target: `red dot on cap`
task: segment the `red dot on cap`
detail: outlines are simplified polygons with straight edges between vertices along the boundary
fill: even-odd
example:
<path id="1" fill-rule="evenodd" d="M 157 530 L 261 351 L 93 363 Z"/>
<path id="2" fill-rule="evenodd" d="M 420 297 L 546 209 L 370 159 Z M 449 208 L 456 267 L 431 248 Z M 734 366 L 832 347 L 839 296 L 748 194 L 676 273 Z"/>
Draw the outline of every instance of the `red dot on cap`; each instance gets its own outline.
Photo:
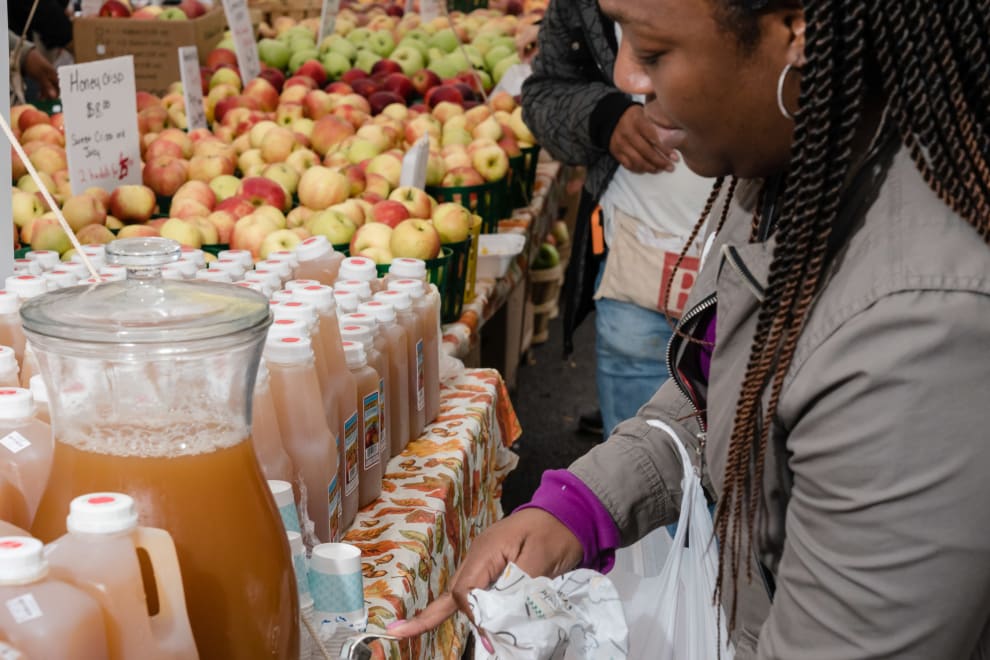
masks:
<path id="1" fill-rule="evenodd" d="M 295 321 L 291 319 L 277 319 L 274 323 L 278 325 L 284 325 L 291 324 L 295 323 Z"/>
<path id="2" fill-rule="evenodd" d="M 96 505 L 112 503 L 116 501 L 116 497 L 109 496 L 103 495 L 105 496 L 98 496 L 92 497 L 87 500 L 87 503 Z"/>
<path id="3" fill-rule="evenodd" d="M 317 241 L 319 240 L 315 237 L 311 237 L 306 239 L 302 242 L 305 244 L 309 244 Z"/>
<path id="4" fill-rule="evenodd" d="M 300 338 L 294 337 L 286 337 L 281 340 L 283 343 L 287 343 L 292 344 L 300 342 Z"/>
<path id="5" fill-rule="evenodd" d="M 367 303 L 368 306 L 373 306 L 377 307 L 378 306 L 382 306 L 382 303 L 379 301 L 372 301 Z"/>
<path id="6" fill-rule="evenodd" d="M 354 258 L 352 262 L 353 263 L 359 265 L 363 265 L 367 262 L 363 259 L 359 258 Z"/>
<path id="7" fill-rule="evenodd" d="M 294 301 L 284 302 L 284 306 L 289 307 L 297 307 L 301 306 L 302 303 Z"/>
<path id="8" fill-rule="evenodd" d="M 0 396 L 7 396 L 14 395 L 18 393 L 18 390 L 12 389 L 0 389 Z"/>
<path id="9" fill-rule="evenodd" d="M 321 286 L 319 285 L 311 285 L 304 287 L 304 290 L 312 291 L 316 291 L 321 290 Z"/>
<path id="10" fill-rule="evenodd" d="M 5 549 L 15 549 L 23 547 L 23 543 L 19 541 L 11 540 L 0 542 L 0 548 Z"/>
<path id="11" fill-rule="evenodd" d="M 36 279 L 35 276 L 31 275 L 22 275 L 18 276 L 18 279 L 23 280 L 31 280 Z"/>

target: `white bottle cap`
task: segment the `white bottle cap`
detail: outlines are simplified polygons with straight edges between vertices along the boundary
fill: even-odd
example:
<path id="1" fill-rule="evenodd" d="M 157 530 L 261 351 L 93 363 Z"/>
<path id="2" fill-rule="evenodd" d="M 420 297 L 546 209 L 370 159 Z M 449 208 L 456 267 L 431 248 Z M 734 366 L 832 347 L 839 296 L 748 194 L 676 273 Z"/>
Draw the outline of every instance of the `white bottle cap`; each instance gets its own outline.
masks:
<path id="1" fill-rule="evenodd" d="M 295 300 L 292 292 L 285 289 L 280 289 L 273 292 L 269 296 L 272 301 L 283 302 L 287 302 Z"/>
<path id="2" fill-rule="evenodd" d="M 60 262 L 60 257 L 58 252 L 47 250 L 35 250 L 27 253 L 26 257 L 31 260 L 34 260 L 39 262 L 43 270 L 47 271 L 55 268 Z"/>
<path id="3" fill-rule="evenodd" d="M 339 318 L 339 325 L 361 325 L 370 329 L 374 335 L 374 333 L 377 326 L 376 318 L 370 314 L 359 312 L 345 314 Z"/>
<path id="4" fill-rule="evenodd" d="M 240 280 L 233 283 L 234 285 L 251 289 L 260 293 L 267 298 L 271 296 L 272 292 L 268 286 L 261 282 L 254 282 L 246 280 Z"/>
<path id="5" fill-rule="evenodd" d="M 215 282 L 232 283 L 234 278 L 231 277 L 230 273 L 222 270 L 201 269 L 196 271 L 194 279 L 199 280 Z"/>
<path id="6" fill-rule="evenodd" d="M 373 281 L 377 279 L 377 269 L 375 263 L 370 259 L 363 257 L 349 257 L 344 259 L 340 267 L 338 278 L 341 280 L 348 280 L 353 279 L 367 281 Z"/>
<path id="7" fill-rule="evenodd" d="M 425 280 L 427 275 L 426 263 L 423 260 L 412 258 L 399 257 L 392 260 L 389 271 L 389 276 L 396 278 Z"/>
<path id="8" fill-rule="evenodd" d="M 351 313 L 356 311 L 361 301 L 357 293 L 350 291 L 339 291 L 335 290 L 334 295 L 336 304 L 340 312 L 345 313 Z"/>
<path id="9" fill-rule="evenodd" d="M 101 276 L 109 276 L 112 281 L 118 281 L 126 279 L 127 274 L 127 270 L 126 266 L 115 264 L 106 264 L 101 266 L 98 271 Z"/>
<path id="10" fill-rule="evenodd" d="M 13 265 L 13 270 L 14 274 L 20 274 L 41 275 L 43 268 L 39 262 L 25 258 L 15 259 Z"/>
<path id="11" fill-rule="evenodd" d="M 293 299 L 301 302 L 305 302 L 313 305 L 319 314 L 326 314 L 334 311 L 336 304 L 333 289 L 327 286 L 321 285 L 318 282 L 314 285 L 306 286 L 290 290 Z"/>
<path id="12" fill-rule="evenodd" d="M 363 325 L 345 324 L 340 326 L 340 335 L 343 340 L 361 344 L 364 350 L 367 351 L 373 347 L 373 331 Z"/>
<path id="13" fill-rule="evenodd" d="M 278 509 L 294 503 L 294 497 L 292 487 L 289 482 L 278 480 L 268 480 L 268 485 L 274 497 Z"/>
<path id="14" fill-rule="evenodd" d="M 240 261 L 235 259 L 217 259 L 209 264 L 208 268 L 212 270 L 221 270 L 230 274 L 232 280 L 238 280 L 242 279 L 246 271 Z"/>
<path id="15" fill-rule="evenodd" d="M 33 582 L 44 577 L 48 570 L 48 565 L 44 558 L 43 551 L 43 544 L 38 540 L 30 537 L 18 536 L 0 537 L 0 584 L 20 584 Z"/>
<path id="16" fill-rule="evenodd" d="M 402 311 L 410 309 L 411 305 L 411 298 L 407 292 L 394 290 L 390 290 L 377 293 L 373 296 L 374 300 L 392 304 L 397 311 Z"/>
<path id="17" fill-rule="evenodd" d="M 35 374 L 29 380 L 29 390 L 31 393 L 33 402 L 48 404 L 49 400 L 48 393 L 43 378 L 40 374 Z"/>
<path id="18" fill-rule="evenodd" d="M 22 419 L 32 416 L 34 409 L 33 399 L 30 390 L 17 387 L 10 387 L 8 388 L 0 388 L 0 418 L 5 420 Z"/>
<path id="19" fill-rule="evenodd" d="M 5 283 L 5 289 L 16 294 L 22 300 L 29 299 L 47 292 L 48 286 L 46 281 L 38 275 L 13 275 L 6 278 Z"/>
<path id="20" fill-rule="evenodd" d="M 294 336 L 268 337 L 264 350 L 264 355 L 267 362 L 282 364 L 297 364 L 305 362 L 313 358 L 313 353 L 310 341 L 306 336 Z"/>
<path id="21" fill-rule="evenodd" d="M 309 286 L 318 286 L 322 284 L 319 281 L 310 279 L 294 279 L 285 283 L 285 287 L 284 288 L 291 291 Z"/>
<path id="22" fill-rule="evenodd" d="M 232 259 L 239 262 L 246 271 L 253 267 L 254 261 L 252 254 L 249 250 L 243 250 L 233 249 L 220 251 L 217 256 L 219 260 L 228 259 Z"/>
<path id="23" fill-rule="evenodd" d="M 296 252 L 297 258 L 300 262 L 314 260 L 332 252 L 332 247 L 327 238 L 322 235 L 317 235 L 305 239 L 296 246 Z"/>
<path id="24" fill-rule="evenodd" d="M 410 279 L 402 279 L 398 280 L 390 280 L 388 286 L 389 290 L 401 291 L 409 294 L 413 300 L 421 298 L 424 294 L 424 285 L 422 281 Z"/>
<path id="25" fill-rule="evenodd" d="M 265 284 L 271 291 L 278 290 L 282 285 L 282 279 L 276 272 L 266 269 L 247 270 L 242 278 L 248 281 L 260 282 Z"/>
<path id="26" fill-rule="evenodd" d="M 89 271 L 83 263 L 74 261 L 67 262 L 63 262 L 59 269 L 73 273 L 77 277 L 77 281 L 89 276 Z"/>
<path id="27" fill-rule="evenodd" d="M 360 304 L 359 307 L 359 312 L 373 316 L 378 322 L 388 324 L 393 322 L 396 318 L 395 308 L 392 303 L 376 300 Z"/>
<path id="28" fill-rule="evenodd" d="M 351 279 L 349 280 L 339 280 L 334 283 L 334 290 L 342 292 L 348 291 L 356 293 L 362 302 L 370 299 L 372 294 L 369 281 Z"/>
<path id="29" fill-rule="evenodd" d="M 90 243 L 82 246 L 82 250 L 89 258 L 105 258 L 105 244 Z"/>
<path id="30" fill-rule="evenodd" d="M 344 350 L 345 360 L 348 368 L 359 368 L 367 365 L 366 353 L 363 346 L 359 343 L 348 341 L 343 341 L 342 346 Z"/>
<path id="31" fill-rule="evenodd" d="M 190 279 L 194 278 L 195 274 L 200 268 L 199 264 L 194 259 L 186 257 L 181 257 L 178 261 L 173 263 L 181 269 L 185 279 Z"/>
<path id="32" fill-rule="evenodd" d="M 188 247 L 184 245 L 181 249 L 181 253 L 183 257 L 187 258 L 197 265 L 197 268 L 206 268 L 206 263 L 205 254 L 202 249 Z"/>
<path id="33" fill-rule="evenodd" d="M 70 512 L 66 520 L 66 529 L 72 533 L 97 534 L 112 534 L 132 530 L 138 526 L 138 515 L 134 498 L 124 494 L 111 492 L 89 493 L 75 498 L 70 502 Z"/>
<path id="34" fill-rule="evenodd" d="M 277 274 L 280 279 L 280 284 L 292 278 L 292 269 L 288 263 L 269 259 L 270 260 L 259 261 L 256 265 L 256 269 L 269 270 Z"/>
<path id="35" fill-rule="evenodd" d="M 49 287 L 62 288 L 73 286 L 78 282 L 78 276 L 74 273 L 61 267 L 57 267 L 43 274 L 43 276 L 49 283 Z"/>
<path id="36" fill-rule="evenodd" d="M 13 314 L 18 312 L 20 304 L 20 300 L 17 294 L 11 291 L 0 290 L 0 314 Z"/>
<path id="37" fill-rule="evenodd" d="M 185 273 L 185 268 L 178 263 L 169 263 L 162 266 L 161 272 L 163 279 L 176 280 L 183 280 L 187 279 Z"/>
<path id="38" fill-rule="evenodd" d="M 18 366 L 15 353 L 13 349 L 7 346 L 0 345 L 0 370 L 5 371 L 13 370 L 16 372 Z"/>
<path id="39" fill-rule="evenodd" d="M 105 255 L 91 254 L 85 251 L 85 245 L 84 247 L 84 252 L 90 263 L 94 268 L 98 269 L 105 264 Z M 73 262 L 85 265 L 82 254 L 77 253 L 72 255 L 71 260 Z M 89 272 L 87 267 L 87 272 Z"/>
<path id="40" fill-rule="evenodd" d="M 290 268 L 294 269 L 298 266 L 299 261 L 294 251 L 286 250 L 281 250 L 270 253 L 266 259 L 289 263 Z"/>
<path id="41" fill-rule="evenodd" d="M 317 320 L 317 312 L 315 306 L 311 304 L 294 300 L 287 300 L 271 307 L 275 319 L 284 318 L 299 319 L 311 327 Z"/>
<path id="42" fill-rule="evenodd" d="M 278 318 L 273 321 L 268 330 L 268 337 L 281 337 L 302 336 L 309 337 L 310 331 L 308 325 L 302 320 L 290 318 Z"/>

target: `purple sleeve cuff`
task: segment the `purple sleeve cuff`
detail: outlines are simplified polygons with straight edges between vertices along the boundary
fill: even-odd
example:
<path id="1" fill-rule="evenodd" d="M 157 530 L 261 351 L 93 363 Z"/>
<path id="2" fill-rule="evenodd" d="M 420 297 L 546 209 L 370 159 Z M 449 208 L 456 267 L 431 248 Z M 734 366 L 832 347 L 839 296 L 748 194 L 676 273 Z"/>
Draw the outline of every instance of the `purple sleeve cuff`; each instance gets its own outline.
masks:
<path id="1" fill-rule="evenodd" d="M 538 508 L 551 514 L 567 527 L 580 541 L 585 551 L 581 567 L 593 569 L 603 573 L 610 571 L 614 564 L 614 554 L 620 543 L 619 532 L 610 514 L 590 489 L 575 475 L 567 470 L 550 470 L 543 473 L 541 483 L 530 502 L 517 509 Z"/>

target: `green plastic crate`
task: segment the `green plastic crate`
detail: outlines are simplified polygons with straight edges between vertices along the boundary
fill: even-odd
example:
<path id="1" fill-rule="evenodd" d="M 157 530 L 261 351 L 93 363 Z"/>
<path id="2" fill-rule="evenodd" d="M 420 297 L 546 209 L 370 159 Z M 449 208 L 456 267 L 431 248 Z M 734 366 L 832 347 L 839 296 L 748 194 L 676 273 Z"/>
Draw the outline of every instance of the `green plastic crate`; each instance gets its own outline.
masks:
<path id="1" fill-rule="evenodd" d="M 461 204 L 482 218 L 482 233 L 497 233 L 499 220 L 508 218 L 511 213 L 508 184 L 508 176 L 500 180 L 473 186 L 455 187 L 426 186 L 426 192 L 432 196 L 439 202 L 455 202 Z"/>
<path id="2" fill-rule="evenodd" d="M 488 8 L 488 0 L 447 0 L 448 11 L 458 11 L 468 13 L 476 9 L 483 8 Z"/>
<path id="3" fill-rule="evenodd" d="M 529 207 L 531 201 L 539 159 L 540 145 L 523 148 L 520 155 L 509 159 L 510 165 L 509 184 L 510 204 L 513 209 Z"/>

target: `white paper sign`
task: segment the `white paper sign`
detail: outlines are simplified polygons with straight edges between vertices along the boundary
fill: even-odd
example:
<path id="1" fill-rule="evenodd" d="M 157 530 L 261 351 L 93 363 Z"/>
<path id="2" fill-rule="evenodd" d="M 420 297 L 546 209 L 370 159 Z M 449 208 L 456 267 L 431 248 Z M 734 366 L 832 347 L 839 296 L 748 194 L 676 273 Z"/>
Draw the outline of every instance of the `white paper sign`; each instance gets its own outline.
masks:
<path id="1" fill-rule="evenodd" d="M 260 75 L 260 63 L 254 33 L 246 0 L 223 0 L 223 5 L 228 25 L 233 38 L 238 65 L 244 85 Z"/>
<path id="2" fill-rule="evenodd" d="M 184 97 L 187 120 L 187 126 L 190 131 L 200 128 L 207 128 L 204 102 L 202 92 L 202 84 L 197 46 L 186 46 L 178 48 L 178 53 L 180 65 L 180 74 Z"/>
<path id="3" fill-rule="evenodd" d="M 99 187 L 110 191 L 123 184 L 141 184 L 142 180 L 133 57 L 129 55 L 95 62 L 59 67 L 58 72 L 64 114 L 67 156 L 72 192 L 78 194 L 90 187 Z"/>
<path id="4" fill-rule="evenodd" d="M 336 19 L 340 6 L 340 0 L 324 0 L 322 8 L 319 37 L 318 43 L 322 43 L 323 39 L 333 33 Z"/>
<path id="5" fill-rule="evenodd" d="M 421 189 L 425 188 L 426 172 L 429 154 L 429 136 L 424 135 L 407 151 L 403 158 L 399 186 L 410 186 Z"/>
<path id="6" fill-rule="evenodd" d="M 13 274 L 14 254 L 14 226 L 12 222 L 0 223 L 0 279 Z M 0 181 L 10 181 L 12 168 L 11 149 L 10 145 L 5 142 L 4 150 L 6 155 L 0 156 Z M 5 31 L 0 37 L 0 48 L 2 52 L 0 56 L 0 65 L 9 72 L 9 33 Z M 0 208 L 10 209 L 12 202 L 12 194 L 9 186 L 2 186 L 0 190 Z M 5 76 L 0 83 L 0 98 L 9 98 L 9 76 Z M 10 120 L 9 103 L 0 105 L 0 112 L 9 125 Z M 0 9 L 0 16 L 6 25 L 7 22 L 7 7 L 5 3 Z"/>
<path id="7" fill-rule="evenodd" d="M 80 15 L 83 17 L 90 17 L 98 15 L 102 5 L 103 0 L 82 0 Z"/>
<path id="8" fill-rule="evenodd" d="M 421 21 L 425 23 L 433 20 L 433 19 L 441 15 L 440 0 L 420 0 L 420 11 Z"/>

